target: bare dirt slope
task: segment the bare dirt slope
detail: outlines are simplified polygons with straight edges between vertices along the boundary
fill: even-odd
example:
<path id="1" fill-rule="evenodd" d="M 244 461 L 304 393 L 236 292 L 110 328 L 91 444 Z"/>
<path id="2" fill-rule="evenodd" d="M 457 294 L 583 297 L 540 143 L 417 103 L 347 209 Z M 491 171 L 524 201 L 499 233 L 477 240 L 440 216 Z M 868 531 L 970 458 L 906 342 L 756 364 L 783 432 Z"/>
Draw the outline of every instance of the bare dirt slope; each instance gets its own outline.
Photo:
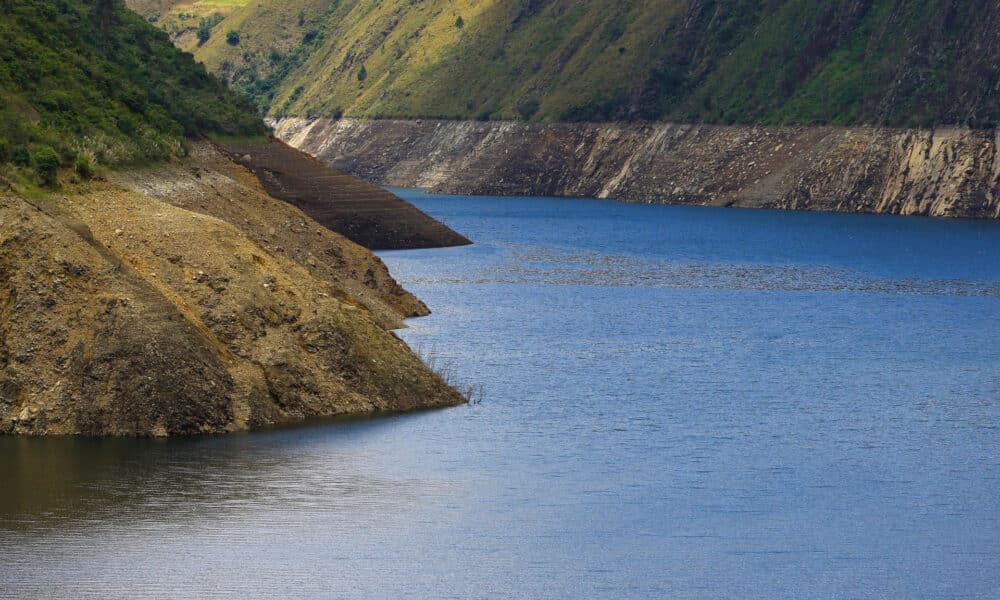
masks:
<path id="1" fill-rule="evenodd" d="M 267 141 L 227 142 L 220 146 L 230 157 L 254 172 L 271 195 L 293 204 L 321 224 L 368 248 L 375 249 L 408 249 L 467 245 L 470 241 L 393 194 L 379 187 L 345 174 L 278 140 Z"/>
<path id="2" fill-rule="evenodd" d="M 315 223 L 295 208 L 266 195 L 249 173 L 224 159 L 209 146 L 200 145 L 191 160 L 164 167 L 115 175 L 112 180 L 43 199 L 0 197 L 0 432 L 26 434 L 163 435 L 237 431 L 316 416 L 399 410 L 458 404 L 464 399 L 420 361 L 388 328 L 399 324 L 400 316 L 426 313 L 426 308 L 391 279 L 381 262 L 364 249 Z"/>

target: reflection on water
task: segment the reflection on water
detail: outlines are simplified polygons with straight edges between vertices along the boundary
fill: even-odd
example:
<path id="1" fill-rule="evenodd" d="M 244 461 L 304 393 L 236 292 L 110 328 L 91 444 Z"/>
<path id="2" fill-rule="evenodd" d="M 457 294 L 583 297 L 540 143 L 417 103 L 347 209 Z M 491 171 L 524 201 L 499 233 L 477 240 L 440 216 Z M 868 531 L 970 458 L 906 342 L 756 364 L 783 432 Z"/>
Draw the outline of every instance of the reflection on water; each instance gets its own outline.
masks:
<path id="1" fill-rule="evenodd" d="M 365 439 L 388 433 L 396 417 L 374 420 L 317 422 L 310 426 L 269 431 L 251 435 L 171 440 L 104 440 L 0 438 L 0 546 L 5 550 L 0 572 L 1 597 L 110 597 L 212 595 L 271 596 L 284 593 L 293 580 L 304 595 L 322 595 L 329 575 L 317 570 L 319 565 L 371 556 L 386 532 L 406 529 L 398 520 L 412 505 L 439 504 L 455 495 L 450 482 L 414 478 L 403 472 L 370 468 L 377 451 Z M 342 539 L 363 538 L 372 549 L 342 543 Z"/>
<path id="2" fill-rule="evenodd" d="M 258 510 L 312 510 L 334 504 L 344 510 L 358 510 L 412 500 L 424 493 L 418 483 L 380 479 L 357 467 L 355 454 L 326 447 L 321 457 L 311 453 L 300 453 L 286 446 L 290 437 L 297 444 L 306 434 L 306 430 L 277 430 L 269 435 L 222 438 L 163 440 L 30 439 L 0 437 L 0 479 L 6 488 L 0 496 L 0 528 L 14 530 L 53 530 L 116 519 L 138 523 L 146 519 L 197 518 L 224 518 L 228 513 L 248 507 Z"/>
<path id="3" fill-rule="evenodd" d="M 477 240 L 475 247 L 384 254 L 392 271 L 436 311 L 399 334 L 465 380 L 485 388 L 484 404 L 410 415 L 187 440 L 0 440 L 0 597 L 261 597 L 444 598 L 997 597 L 1000 592 L 1000 268 L 1000 223 L 639 206 L 587 201 L 431 197 L 405 192 L 426 210 Z"/>

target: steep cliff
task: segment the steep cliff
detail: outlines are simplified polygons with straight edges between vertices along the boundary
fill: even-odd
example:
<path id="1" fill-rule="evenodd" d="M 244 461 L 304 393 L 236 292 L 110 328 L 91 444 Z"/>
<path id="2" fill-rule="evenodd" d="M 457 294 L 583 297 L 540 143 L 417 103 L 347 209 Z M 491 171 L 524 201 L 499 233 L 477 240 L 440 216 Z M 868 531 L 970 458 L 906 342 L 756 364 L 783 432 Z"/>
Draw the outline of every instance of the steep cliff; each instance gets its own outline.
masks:
<path id="1" fill-rule="evenodd" d="M 208 143 L 199 143 L 186 161 L 110 175 L 111 181 L 91 183 L 33 199 L 9 194 L 0 197 L 0 428 L 2 434 L 164 435 L 239 431 L 309 417 L 454 405 L 464 399 L 428 368 L 386 328 L 400 326 L 400 317 L 427 314 L 427 308 L 392 280 L 381 261 L 365 249 L 324 228 L 292 206 L 268 196 L 251 173 L 224 158 Z"/>
<path id="2" fill-rule="evenodd" d="M 605 197 L 633 201 L 986 218 L 1000 218 L 1000 161 L 997 131 L 954 128 L 900 129 L 809 127 L 769 127 L 651 124 L 539 124 L 482 122 L 321 119 L 314 120 L 288 118 L 274 122 L 277 134 L 292 144 L 353 175 L 388 185 L 423 188 L 444 193 Z"/>

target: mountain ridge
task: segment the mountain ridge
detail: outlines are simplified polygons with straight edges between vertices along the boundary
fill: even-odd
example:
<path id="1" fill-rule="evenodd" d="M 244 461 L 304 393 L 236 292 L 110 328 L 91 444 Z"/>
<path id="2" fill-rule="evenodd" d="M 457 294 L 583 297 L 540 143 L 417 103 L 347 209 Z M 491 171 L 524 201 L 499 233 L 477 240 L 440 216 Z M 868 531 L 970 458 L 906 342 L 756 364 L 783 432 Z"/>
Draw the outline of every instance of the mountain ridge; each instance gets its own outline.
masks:
<path id="1" fill-rule="evenodd" d="M 978 128 L 994 127 L 1000 117 L 1000 40 L 991 33 L 1000 28 L 1000 10 L 990 1 L 920 0 L 911 3 L 897 0 L 778 0 L 752 1 L 672 0 L 661 2 L 582 0 L 386 1 L 382 2 L 295 0 L 239 0 L 216 5 L 179 0 L 166 9 L 145 6 L 147 16 L 174 28 L 174 38 L 239 90 L 249 94 L 270 116 L 482 119 L 552 121 L 650 120 L 726 124 L 811 124 L 901 126 L 965 125 Z M 222 16 L 204 43 L 191 37 L 201 18 Z M 235 45 L 227 37 L 228 31 L 239 34 Z"/>

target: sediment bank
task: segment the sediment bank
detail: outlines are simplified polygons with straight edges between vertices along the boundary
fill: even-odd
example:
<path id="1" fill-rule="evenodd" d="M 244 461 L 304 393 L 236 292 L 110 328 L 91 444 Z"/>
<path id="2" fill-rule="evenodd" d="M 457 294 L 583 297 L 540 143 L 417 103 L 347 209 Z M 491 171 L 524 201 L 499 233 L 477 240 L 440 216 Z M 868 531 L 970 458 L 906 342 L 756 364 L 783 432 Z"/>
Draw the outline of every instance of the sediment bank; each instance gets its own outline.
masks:
<path id="1" fill-rule="evenodd" d="M 613 198 L 631 202 L 664 203 L 982 218 L 1000 218 L 1000 142 L 996 131 L 953 128 L 918 130 L 869 128 L 716 126 L 658 123 L 606 124 L 584 123 L 537 124 L 469 121 L 321 119 L 287 118 L 271 122 L 279 138 L 347 173 L 378 184 L 421 188 L 440 193 L 499 195 L 542 195 Z"/>

